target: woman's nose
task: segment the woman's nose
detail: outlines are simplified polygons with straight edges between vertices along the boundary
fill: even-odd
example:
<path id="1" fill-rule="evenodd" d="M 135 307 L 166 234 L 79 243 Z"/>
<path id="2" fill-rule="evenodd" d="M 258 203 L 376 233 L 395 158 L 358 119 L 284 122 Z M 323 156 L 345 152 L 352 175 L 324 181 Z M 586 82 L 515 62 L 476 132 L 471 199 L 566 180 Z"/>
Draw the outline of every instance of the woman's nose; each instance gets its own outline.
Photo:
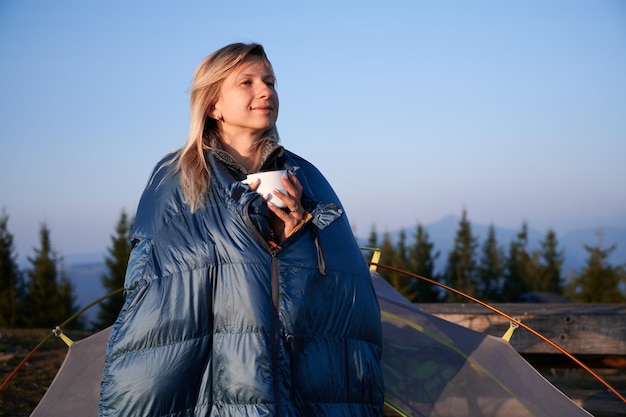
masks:
<path id="1" fill-rule="evenodd" d="M 272 88 L 265 83 L 263 82 L 264 83 L 260 83 L 260 86 L 257 93 L 259 97 L 265 98 L 269 98 L 273 95 L 273 91 Z"/>

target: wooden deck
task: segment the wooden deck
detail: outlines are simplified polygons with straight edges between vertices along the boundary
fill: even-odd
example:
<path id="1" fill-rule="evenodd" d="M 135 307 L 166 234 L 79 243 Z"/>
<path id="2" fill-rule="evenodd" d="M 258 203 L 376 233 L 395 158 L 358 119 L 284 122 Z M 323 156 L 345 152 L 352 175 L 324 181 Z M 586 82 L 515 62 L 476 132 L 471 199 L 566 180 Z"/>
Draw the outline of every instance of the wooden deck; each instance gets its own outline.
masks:
<path id="1" fill-rule="evenodd" d="M 626 395 L 626 303 L 620 304 L 589 303 L 585 304 L 570 303 L 548 304 L 518 304 L 494 304 L 493 306 L 513 317 L 545 336 L 594 370 L 603 370 L 614 378 L 617 383 L 610 381 L 611 385 L 619 390 L 621 395 Z M 424 311 L 447 320 L 490 335 L 501 337 L 509 327 L 509 320 L 479 304 L 453 303 L 416 304 Z M 582 371 L 579 366 L 556 349 L 530 332 L 520 327 L 516 329 L 510 340 L 511 345 L 530 363 L 544 374 L 559 376 L 577 370 Z M 575 389 L 561 389 L 576 402 L 595 416 L 600 417 L 626 416 L 626 405 L 616 396 L 608 390 L 594 389 Z"/>
<path id="2" fill-rule="evenodd" d="M 597 303 L 583 304 L 564 303 L 560 304 L 493 304 L 496 308 L 519 320 L 550 339 L 569 352 L 575 355 L 597 355 L 619 359 L 626 359 L 626 304 L 605 304 Z M 417 304 L 418 307 L 429 313 L 480 332 L 501 337 L 509 327 L 509 320 L 478 304 L 450 303 L 437 303 L 435 304 Z M 524 329 L 518 328 L 509 342 L 521 353 L 544 354 L 559 353 L 556 349 Z M 626 364 L 616 360 L 609 366 L 626 369 Z"/>

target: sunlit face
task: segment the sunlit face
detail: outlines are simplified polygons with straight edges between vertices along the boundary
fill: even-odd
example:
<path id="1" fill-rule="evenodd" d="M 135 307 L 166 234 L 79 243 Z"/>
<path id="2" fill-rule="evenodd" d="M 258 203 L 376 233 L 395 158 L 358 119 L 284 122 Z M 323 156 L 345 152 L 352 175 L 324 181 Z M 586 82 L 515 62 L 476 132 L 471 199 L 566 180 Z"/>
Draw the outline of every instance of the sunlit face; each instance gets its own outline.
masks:
<path id="1" fill-rule="evenodd" d="M 261 57 L 251 56 L 243 61 L 239 67 L 226 77 L 222 85 L 219 97 L 211 116 L 218 120 L 218 128 L 221 134 L 233 138 L 242 135 L 260 135 L 265 131 L 274 126 L 278 115 L 279 102 L 275 87 L 275 78 L 271 67 L 265 63 Z"/>

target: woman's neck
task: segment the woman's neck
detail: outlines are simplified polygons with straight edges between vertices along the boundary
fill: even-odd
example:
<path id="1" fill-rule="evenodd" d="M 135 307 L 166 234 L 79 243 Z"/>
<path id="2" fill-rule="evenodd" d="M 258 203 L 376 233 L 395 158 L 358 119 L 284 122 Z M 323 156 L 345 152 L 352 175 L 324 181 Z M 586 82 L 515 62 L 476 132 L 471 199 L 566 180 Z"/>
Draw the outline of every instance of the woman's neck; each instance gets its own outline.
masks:
<path id="1" fill-rule="evenodd" d="M 259 162 L 260 152 L 258 145 L 258 139 L 254 138 L 240 138 L 236 140 L 232 140 L 232 138 L 221 138 L 221 144 L 224 150 L 247 172 L 251 172 L 256 169 Z"/>

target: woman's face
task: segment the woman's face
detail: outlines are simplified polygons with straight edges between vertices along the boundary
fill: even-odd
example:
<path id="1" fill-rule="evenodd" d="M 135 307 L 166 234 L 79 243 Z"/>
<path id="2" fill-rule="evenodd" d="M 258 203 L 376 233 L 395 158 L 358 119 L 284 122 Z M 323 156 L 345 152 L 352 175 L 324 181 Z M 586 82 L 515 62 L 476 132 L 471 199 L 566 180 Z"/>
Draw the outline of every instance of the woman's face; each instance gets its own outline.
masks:
<path id="1" fill-rule="evenodd" d="M 274 125 L 277 119 L 279 104 L 278 98 L 275 88 L 275 78 L 271 67 L 265 63 L 261 57 L 251 56 L 243 61 L 240 66 L 225 78 L 222 84 L 220 94 L 211 116 L 217 120 L 220 133 L 232 138 L 242 135 L 260 135 Z"/>

